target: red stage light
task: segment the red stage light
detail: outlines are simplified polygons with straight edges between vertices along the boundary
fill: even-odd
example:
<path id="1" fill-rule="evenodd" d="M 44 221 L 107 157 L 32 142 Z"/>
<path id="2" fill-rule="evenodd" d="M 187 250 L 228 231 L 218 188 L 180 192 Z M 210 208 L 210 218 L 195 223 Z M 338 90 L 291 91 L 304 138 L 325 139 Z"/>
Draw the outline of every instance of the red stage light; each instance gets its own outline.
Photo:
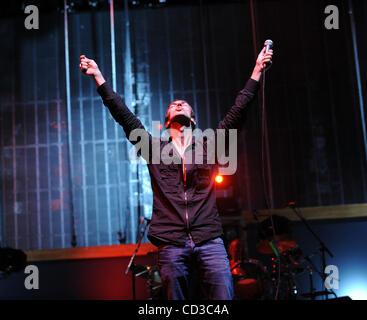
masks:
<path id="1" fill-rule="evenodd" d="M 218 174 L 215 178 L 215 181 L 218 183 L 222 183 L 223 181 L 223 176 L 219 175 Z"/>

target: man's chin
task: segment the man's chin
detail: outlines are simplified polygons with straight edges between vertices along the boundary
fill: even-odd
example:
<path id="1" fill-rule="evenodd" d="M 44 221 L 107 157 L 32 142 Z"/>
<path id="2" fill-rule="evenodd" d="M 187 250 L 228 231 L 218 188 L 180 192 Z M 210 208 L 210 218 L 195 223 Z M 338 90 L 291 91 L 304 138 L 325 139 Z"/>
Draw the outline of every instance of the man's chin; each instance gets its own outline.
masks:
<path id="1" fill-rule="evenodd" d="M 189 127 L 190 125 L 190 118 L 183 114 L 179 114 L 175 116 L 171 121 L 171 123 L 176 122 L 184 126 Z"/>

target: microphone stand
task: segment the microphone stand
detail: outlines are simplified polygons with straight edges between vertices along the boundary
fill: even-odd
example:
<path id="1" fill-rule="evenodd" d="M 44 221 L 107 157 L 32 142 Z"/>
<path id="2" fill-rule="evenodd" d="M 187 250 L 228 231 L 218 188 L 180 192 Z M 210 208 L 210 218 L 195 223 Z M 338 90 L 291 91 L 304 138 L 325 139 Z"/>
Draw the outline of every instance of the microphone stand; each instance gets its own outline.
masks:
<path id="1" fill-rule="evenodd" d="M 315 289 L 313 286 L 313 278 L 312 273 L 313 275 L 313 270 L 315 270 L 323 280 L 323 278 L 324 275 L 318 270 L 308 255 L 305 259 L 310 265 L 308 268 L 310 284 L 310 293 L 304 294 L 303 296 L 311 298 L 313 300 L 315 300 L 315 297 L 323 295 L 328 296 L 329 294 L 333 294 L 336 298 L 337 297 L 335 293 L 331 290 L 331 292 L 327 291 L 328 290 L 322 291 L 315 291 Z"/>
<path id="2" fill-rule="evenodd" d="M 150 220 L 145 218 L 143 218 L 140 223 L 139 228 L 140 230 L 140 227 L 144 221 L 144 219 L 148 221 L 147 222 L 145 225 L 143 232 L 140 233 L 138 240 L 137 245 L 133 254 L 130 260 L 126 270 L 125 272 L 126 276 L 131 269 L 132 277 L 132 290 L 133 300 L 136 300 L 135 284 L 136 268 L 134 261 L 137 253 L 140 247 L 142 239 L 149 224 L 150 224 Z"/>
<path id="3" fill-rule="evenodd" d="M 326 267 L 326 261 L 325 252 L 327 252 L 330 257 L 333 258 L 334 256 L 331 251 L 327 248 L 323 241 L 320 238 L 313 230 L 305 219 L 300 212 L 296 208 L 293 201 L 289 203 L 288 208 L 289 206 L 300 219 L 309 231 L 315 238 L 318 242 L 320 246 L 319 250 L 320 250 L 322 258 L 322 270 L 324 271 Z M 334 295 L 335 297 L 336 295 L 333 290 L 329 289 L 331 291 L 326 290 L 323 292 L 325 296 L 326 300 L 328 300 L 328 295 L 329 293 Z M 320 276 L 323 282 L 324 285 L 325 283 L 326 275 L 323 273 L 318 271 L 314 268 Z"/>

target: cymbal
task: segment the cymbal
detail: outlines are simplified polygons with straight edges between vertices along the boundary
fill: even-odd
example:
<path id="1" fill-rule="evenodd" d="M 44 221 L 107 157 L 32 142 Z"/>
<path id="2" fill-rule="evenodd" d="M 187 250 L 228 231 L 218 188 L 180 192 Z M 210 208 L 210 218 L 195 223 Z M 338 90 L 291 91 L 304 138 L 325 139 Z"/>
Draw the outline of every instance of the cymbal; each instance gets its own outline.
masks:
<path id="1" fill-rule="evenodd" d="M 279 240 L 274 242 L 278 245 L 277 246 L 281 251 L 282 252 L 295 248 L 297 244 L 295 243 L 297 242 L 291 239 L 286 239 L 288 240 Z M 270 245 L 270 240 L 260 240 L 260 241 L 257 246 L 257 250 L 259 253 L 266 254 L 274 254 L 274 252 L 271 246 Z"/>

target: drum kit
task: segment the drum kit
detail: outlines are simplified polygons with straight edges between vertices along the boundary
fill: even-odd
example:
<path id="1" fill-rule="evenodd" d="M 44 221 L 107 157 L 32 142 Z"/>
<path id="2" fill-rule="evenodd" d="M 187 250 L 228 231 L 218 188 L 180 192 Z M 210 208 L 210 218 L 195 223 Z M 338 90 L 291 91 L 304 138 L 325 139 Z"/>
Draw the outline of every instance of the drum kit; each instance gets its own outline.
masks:
<path id="1" fill-rule="evenodd" d="M 293 237 L 290 226 L 290 222 L 287 218 L 276 215 L 270 215 L 260 223 L 257 213 L 255 212 L 254 217 L 257 222 L 258 240 L 256 251 L 264 257 L 269 257 L 272 259 L 264 259 L 270 262 L 264 264 L 258 260 L 246 257 L 243 243 L 239 238 L 232 240 L 229 246 L 230 263 L 234 284 L 235 298 L 239 300 L 291 300 L 308 298 L 313 300 L 317 297 L 323 296 L 326 300 L 330 294 L 336 296 L 332 290 L 327 290 L 315 292 L 313 285 L 313 270 L 317 272 L 323 281 L 325 281 L 325 275 L 319 271 L 310 258 L 314 253 L 305 257 L 302 250 Z M 325 270 L 325 251 L 333 258 L 333 255 L 299 212 L 294 208 L 292 208 L 300 219 L 320 244 L 320 251 L 322 259 L 322 270 Z M 297 286 L 297 277 L 307 272 L 310 284 L 310 293 L 299 294 L 299 289 Z"/>
<path id="2" fill-rule="evenodd" d="M 263 264 L 260 260 L 248 258 L 244 256 L 244 244 L 239 238 L 233 239 L 229 246 L 230 262 L 234 285 L 235 298 L 241 300 L 289 300 L 296 299 L 297 291 L 295 276 L 304 272 L 307 268 L 302 252 L 296 242 L 291 235 L 289 225 L 289 219 L 274 215 L 270 218 L 268 218 L 258 225 L 259 240 L 257 244 L 256 251 L 260 254 L 271 257 L 268 264 Z"/>

